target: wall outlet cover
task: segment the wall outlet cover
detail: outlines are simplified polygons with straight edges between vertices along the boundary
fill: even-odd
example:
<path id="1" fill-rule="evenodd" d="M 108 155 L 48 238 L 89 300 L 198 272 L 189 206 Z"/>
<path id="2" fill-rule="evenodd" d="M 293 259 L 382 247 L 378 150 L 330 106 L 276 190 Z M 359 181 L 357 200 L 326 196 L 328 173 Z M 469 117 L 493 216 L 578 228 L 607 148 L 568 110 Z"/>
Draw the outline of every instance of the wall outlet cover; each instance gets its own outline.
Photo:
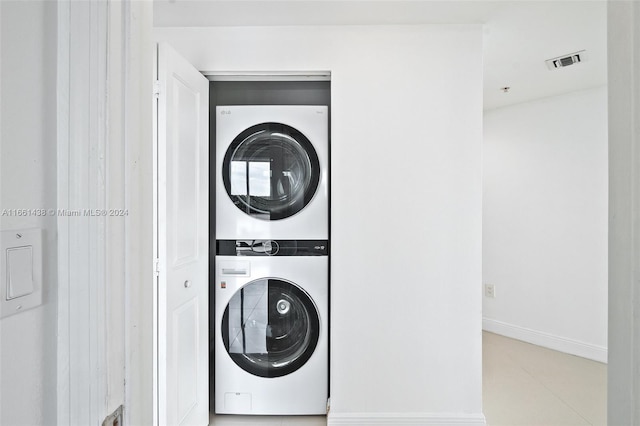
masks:
<path id="1" fill-rule="evenodd" d="M 484 293 L 485 297 L 491 298 L 495 298 L 495 286 L 492 284 L 484 284 Z"/>

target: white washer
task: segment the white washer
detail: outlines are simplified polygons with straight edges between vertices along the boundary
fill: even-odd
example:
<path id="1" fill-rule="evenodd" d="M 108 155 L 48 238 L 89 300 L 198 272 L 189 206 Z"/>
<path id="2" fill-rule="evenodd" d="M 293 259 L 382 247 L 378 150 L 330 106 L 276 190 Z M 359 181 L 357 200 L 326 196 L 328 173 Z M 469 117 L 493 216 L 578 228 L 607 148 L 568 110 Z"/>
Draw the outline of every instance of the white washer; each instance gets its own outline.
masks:
<path id="1" fill-rule="evenodd" d="M 219 414 L 282 415 L 307 415 L 326 414 L 328 390 L 328 255 L 310 256 L 268 256 L 262 257 L 216 256 L 215 289 L 215 412 Z"/>
<path id="2" fill-rule="evenodd" d="M 256 238 L 261 239 L 328 239 L 329 204 L 328 171 L 329 150 L 328 135 L 328 107 L 324 106 L 217 106 L 216 111 L 216 239 Z"/>

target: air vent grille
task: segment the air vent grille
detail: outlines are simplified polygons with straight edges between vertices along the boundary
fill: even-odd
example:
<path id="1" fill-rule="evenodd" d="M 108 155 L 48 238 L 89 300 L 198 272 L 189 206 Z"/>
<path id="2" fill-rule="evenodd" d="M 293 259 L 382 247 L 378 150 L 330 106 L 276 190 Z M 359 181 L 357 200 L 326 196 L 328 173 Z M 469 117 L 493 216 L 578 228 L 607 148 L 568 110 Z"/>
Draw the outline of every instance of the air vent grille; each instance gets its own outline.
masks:
<path id="1" fill-rule="evenodd" d="M 586 59 L 586 50 L 581 51 L 577 52 L 546 60 L 547 67 L 551 70 L 562 68 L 585 61 Z"/>

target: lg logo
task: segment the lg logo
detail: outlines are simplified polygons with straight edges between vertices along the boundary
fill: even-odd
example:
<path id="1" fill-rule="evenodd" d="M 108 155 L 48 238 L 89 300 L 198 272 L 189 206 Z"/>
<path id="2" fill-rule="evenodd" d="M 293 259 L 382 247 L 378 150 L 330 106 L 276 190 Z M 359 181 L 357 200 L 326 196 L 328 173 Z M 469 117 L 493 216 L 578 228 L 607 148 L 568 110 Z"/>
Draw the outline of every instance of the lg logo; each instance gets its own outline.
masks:
<path id="1" fill-rule="evenodd" d="M 230 115 L 231 113 L 231 111 L 229 110 L 221 110 L 221 115 Z"/>

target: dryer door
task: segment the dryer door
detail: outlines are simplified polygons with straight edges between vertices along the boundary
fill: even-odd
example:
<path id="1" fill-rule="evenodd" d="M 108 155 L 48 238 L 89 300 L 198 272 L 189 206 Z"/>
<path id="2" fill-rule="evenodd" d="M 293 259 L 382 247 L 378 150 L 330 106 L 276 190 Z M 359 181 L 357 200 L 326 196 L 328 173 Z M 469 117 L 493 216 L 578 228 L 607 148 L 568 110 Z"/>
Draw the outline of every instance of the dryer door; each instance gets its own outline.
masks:
<path id="1" fill-rule="evenodd" d="M 317 189 L 320 175 L 320 167 L 317 154 L 310 141 L 302 133 L 287 125 L 276 123 L 263 123 L 251 127 L 237 136 L 227 150 L 223 163 L 222 176 L 225 188 L 236 207 L 252 217 L 265 220 L 280 220 L 294 215 L 303 209 L 312 199 Z"/>
<path id="2" fill-rule="evenodd" d="M 232 359 L 242 369 L 254 375 L 262 377 L 280 377 L 291 373 L 302 367 L 312 355 L 317 345 L 320 329 L 320 322 L 317 308 L 308 294 L 295 284 L 281 279 L 267 278 L 253 281 L 241 288 L 231 299 L 225 310 L 222 321 L 222 337 L 225 348 Z"/>

